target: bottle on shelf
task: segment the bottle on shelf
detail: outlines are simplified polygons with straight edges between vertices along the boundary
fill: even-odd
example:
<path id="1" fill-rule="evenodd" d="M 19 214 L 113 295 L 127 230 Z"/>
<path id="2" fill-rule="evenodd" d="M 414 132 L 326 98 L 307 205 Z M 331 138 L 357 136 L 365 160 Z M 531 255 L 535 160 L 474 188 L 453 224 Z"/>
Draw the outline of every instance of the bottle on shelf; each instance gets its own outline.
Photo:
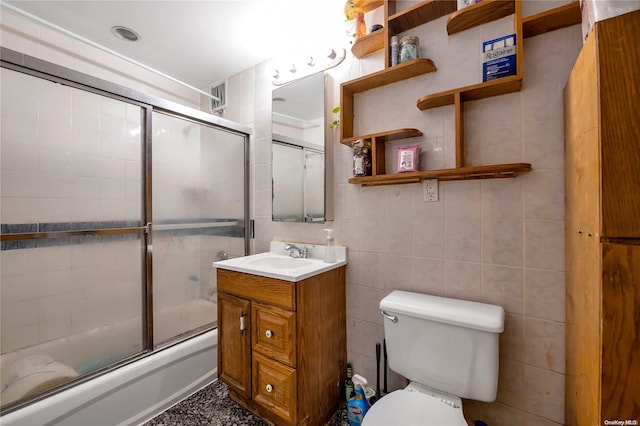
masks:
<path id="1" fill-rule="evenodd" d="M 345 382 L 345 401 L 347 401 L 351 398 L 354 391 L 354 384 L 352 380 L 353 374 L 352 366 L 350 362 L 347 362 L 347 374 Z"/>
<path id="2" fill-rule="evenodd" d="M 395 66 L 398 65 L 399 55 L 399 46 L 398 37 L 396 36 L 392 36 L 391 39 L 391 47 L 390 51 L 391 61 L 391 66 Z"/>

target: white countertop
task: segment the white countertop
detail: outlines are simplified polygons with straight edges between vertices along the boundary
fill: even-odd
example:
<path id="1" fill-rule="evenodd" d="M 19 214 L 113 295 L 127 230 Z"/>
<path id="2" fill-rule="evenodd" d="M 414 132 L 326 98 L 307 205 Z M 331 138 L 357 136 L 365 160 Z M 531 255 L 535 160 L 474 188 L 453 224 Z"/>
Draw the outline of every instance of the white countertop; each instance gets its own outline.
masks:
<path id="1" fill-rule="evenodd" d="M 301 249 L 306 246 L 309 251 L 309 258 L 293 258 L 289 256 L 289 252 L 283 249 L 286 242 L 271 241 L 269 252 L 214 262 L 212 267 L 289 281 L 296 282 L 342 266 L 347 265 L 346 246 L 335 246 L 337 263 L 325 263 L 323 259 L 326 246 L 300 243 L 293 243 Z"/>

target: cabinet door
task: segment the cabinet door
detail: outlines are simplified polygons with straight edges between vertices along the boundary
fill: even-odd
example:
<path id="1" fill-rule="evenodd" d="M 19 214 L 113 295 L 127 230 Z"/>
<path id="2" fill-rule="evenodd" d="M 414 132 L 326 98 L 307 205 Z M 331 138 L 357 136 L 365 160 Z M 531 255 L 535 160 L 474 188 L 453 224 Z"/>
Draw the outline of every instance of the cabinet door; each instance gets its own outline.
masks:
<path id="1" fill-rule="evenodd" d="M 603 244 L 602 252 L 603 260 L 602 303 L 602 362 L 601 421 L 608 419 L 638 419 L 640 402 L 640 245 L 622 244 Z"/>
<path id="2" fill-rule="evenodd" d="M 218 293 L 218 331 L 219 335 L 218 350 L 218 368 L 219 378 L 229 386 L 229 390 L 237 393 L 247 398 L 251 398 L 251 363 L 250 330 L 250 301 L 223 293 Z"/>

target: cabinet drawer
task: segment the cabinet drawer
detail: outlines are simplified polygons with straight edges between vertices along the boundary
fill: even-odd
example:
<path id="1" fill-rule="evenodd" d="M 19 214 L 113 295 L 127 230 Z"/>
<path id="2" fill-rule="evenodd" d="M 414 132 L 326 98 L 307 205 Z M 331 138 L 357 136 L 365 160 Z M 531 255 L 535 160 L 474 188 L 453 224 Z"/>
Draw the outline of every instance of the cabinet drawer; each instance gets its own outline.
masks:
<path id="1" fill-rule="evenodd" d="M 295 368 L 296 364 L 296 352 L 295 348 L 296 336 L 296 313 L 271 306 L 264 305 L 257 303 L 252 303 L 252 346 L 253 350 Z"/>
<path id="2" fill-rule="evenodd" d="M 253 401 L 267 409 L 274 414 L 286 421 L 295 424 L 297 421 L 296 375 L 296 370 L 279 363 L 255 352 L 253 354 L 252 381 Z"/>
<path id="3" fill-rule="evenodd" d="M 288 309 L 296 310 L 295 295 L 295 283 L 271 278 L 237 272 L 221 269 L 217 269 L 217 287 L 219 292 L 229 293 L 240 297 L 274 305 Z"/>

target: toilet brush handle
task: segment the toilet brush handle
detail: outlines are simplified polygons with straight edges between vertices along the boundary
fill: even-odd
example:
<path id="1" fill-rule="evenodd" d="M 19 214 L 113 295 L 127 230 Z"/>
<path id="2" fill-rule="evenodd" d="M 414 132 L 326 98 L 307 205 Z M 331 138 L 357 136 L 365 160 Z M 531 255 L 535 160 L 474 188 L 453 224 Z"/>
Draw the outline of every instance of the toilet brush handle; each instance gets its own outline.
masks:
<path id="1" fill-rule="evenodd" d="M 380 369 L 381 349 L 381 345 L 378 341 L 376 344 L 376 394 L 379 398 L 380 394 Z"/>
<path id="2" fill-rule="evenodd" d="M 383 339 L 383 345 L 384 365 L 384 381 L 383 394 L 387 394 L 387 354 L 386 339 Z"/>

